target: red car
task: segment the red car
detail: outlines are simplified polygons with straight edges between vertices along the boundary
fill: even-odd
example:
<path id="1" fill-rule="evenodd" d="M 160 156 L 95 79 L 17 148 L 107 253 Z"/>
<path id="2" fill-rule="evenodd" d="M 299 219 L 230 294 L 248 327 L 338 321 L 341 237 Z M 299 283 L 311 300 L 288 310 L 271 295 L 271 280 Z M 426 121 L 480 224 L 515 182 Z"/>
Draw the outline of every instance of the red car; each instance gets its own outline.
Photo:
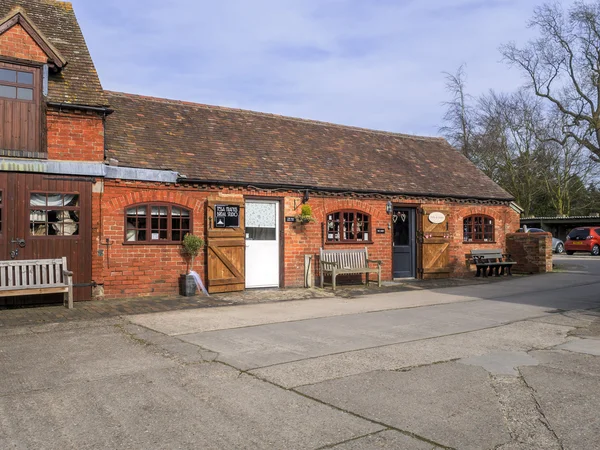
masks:
<path id="1" fill-rule="evenodd" d="M 573 229 L 568 235 L 565 244 L 566 254 L 571 255 L 576 251 L 590 252 L 594 256 L 600 255 L 600 227 L 579 227 Z"/>

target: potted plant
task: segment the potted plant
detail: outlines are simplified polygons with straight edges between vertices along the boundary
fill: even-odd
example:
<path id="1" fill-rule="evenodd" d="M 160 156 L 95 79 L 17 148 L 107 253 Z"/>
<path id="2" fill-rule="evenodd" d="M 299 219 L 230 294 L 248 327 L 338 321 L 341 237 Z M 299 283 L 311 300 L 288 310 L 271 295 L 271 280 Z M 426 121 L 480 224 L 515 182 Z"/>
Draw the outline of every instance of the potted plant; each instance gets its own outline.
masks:
<path id="1" fill-rule="evenodd" d="M 297 220 L 303 225 L 310 222 L 314 222 L 315 220 L 313 216 L 312 215 L 312 209 L 310 205 L 308 204 L 303 204 L 301 208 L 301 213 L 297 216 Z"/>
<path id="2" fill-rule="evenodd" d="M 196 283 L 193 276 L 189 274 L 192 271 L 195 257 L 197 256 L 204 245 L 204 241 L 199 237 L 188 233 L 184 237 L 182 244 L 182 253 L 189 258 L 189 264 L 187 273 L 180 276 L 180 295 L 187 296 L 194 296 L 196 293 Z"/>

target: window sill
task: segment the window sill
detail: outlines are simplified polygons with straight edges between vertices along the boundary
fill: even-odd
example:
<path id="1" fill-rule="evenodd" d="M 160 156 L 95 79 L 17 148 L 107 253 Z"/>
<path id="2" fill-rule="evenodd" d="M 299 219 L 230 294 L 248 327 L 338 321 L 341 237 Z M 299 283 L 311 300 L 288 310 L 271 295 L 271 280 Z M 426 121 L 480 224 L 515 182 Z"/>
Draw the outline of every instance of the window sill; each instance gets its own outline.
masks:
<path id="1" fill-rule="evenodd" d="M 478 244 L 476 245 L 485 244 L 495 244 L 498 242 L 494 241 L 462 241 L 463 244 Z"/>
<path id="2" fill-rule="evenodd" d="M 369 245 L 375 243 L 372 241 L 327 241 L 326 240 L 325 245 L 360 245 L 365 244 Z"/>
<path id="3" fill-rule="evenodd" d="M 152 246 L 157 245 L 161 246 L 162 245 L 182 245 L 183 241 L 123 241 L 122 245 L 128 246 L 129 245 L 134 245 L 132 246 L 141 245 L 148 245 Z"/>

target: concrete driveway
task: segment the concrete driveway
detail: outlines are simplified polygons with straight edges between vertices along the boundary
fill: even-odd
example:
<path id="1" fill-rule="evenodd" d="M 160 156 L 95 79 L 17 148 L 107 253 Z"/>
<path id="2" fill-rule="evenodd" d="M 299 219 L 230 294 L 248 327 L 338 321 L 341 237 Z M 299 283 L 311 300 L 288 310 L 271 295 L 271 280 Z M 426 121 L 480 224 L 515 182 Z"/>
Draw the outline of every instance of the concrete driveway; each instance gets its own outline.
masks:
<path id="1" fill-rule="evenodd" d="M 0 330 L 0 374 L 5 382 L 0 385 L 0 440 L 9 448 L 234 448 L 363 449 L 492 448 L 513 449 L 550 448 L 600 449 L 600 259 L 565 257 L 556 258 L 559 272 L 542 276 L 520 277 L 486 285 L 383 294 L 349 299 L 331 298 L 150 314 L 93 322 Z"/>

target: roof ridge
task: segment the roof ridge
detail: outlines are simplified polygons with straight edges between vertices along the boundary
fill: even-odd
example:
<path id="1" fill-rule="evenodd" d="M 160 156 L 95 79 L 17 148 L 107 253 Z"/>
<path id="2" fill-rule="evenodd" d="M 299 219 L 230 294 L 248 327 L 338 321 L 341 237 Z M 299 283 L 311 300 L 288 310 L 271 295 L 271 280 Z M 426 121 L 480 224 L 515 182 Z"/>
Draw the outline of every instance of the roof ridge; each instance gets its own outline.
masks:
<path id="1" fill-rule="evenodd" d="M 166 104 L 197 107 L 212 110 L 218 110 L 235 112 L 235 113 L 277 118 L 292 121 L 330 127 L 334 127 L 368 133 L 377 134 L 423 141 L 446 141 L 443 137 L 425 136 L 421 136 L 401 133 L 382 130 L 378 130 L 361 127 L 311 119 L 307 119 L 271 113 L 236 108 L 205 104 L 187 101 L 157 97 L 144 95 L 104 90 L 105 94 L 119 96 L 129 98 L 139 98 Z"/>

